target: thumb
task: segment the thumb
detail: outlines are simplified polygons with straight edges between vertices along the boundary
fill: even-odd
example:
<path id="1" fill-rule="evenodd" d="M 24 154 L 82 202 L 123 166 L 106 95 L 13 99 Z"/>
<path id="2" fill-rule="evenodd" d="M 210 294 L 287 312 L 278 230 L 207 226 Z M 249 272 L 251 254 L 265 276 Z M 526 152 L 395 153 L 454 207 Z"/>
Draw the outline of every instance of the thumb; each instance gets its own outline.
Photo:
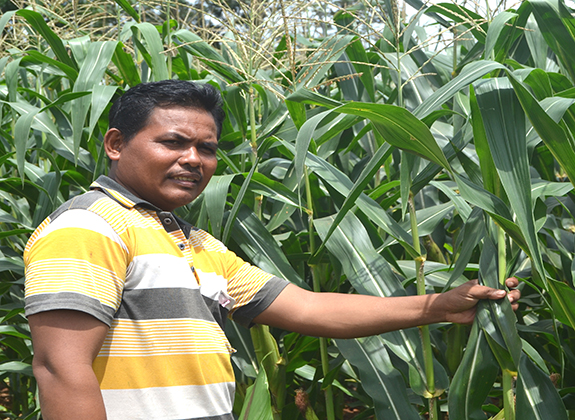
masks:
<path id="1" fill-rule="evenodd" d="M 504 290 L 491 288 L 486 286 L 479 285 L 475 285 L 469 292 L 474 298 L 479 299 L 486 299 L 497 300 L 502 298 L 506 296 L 506 291 Z"/>

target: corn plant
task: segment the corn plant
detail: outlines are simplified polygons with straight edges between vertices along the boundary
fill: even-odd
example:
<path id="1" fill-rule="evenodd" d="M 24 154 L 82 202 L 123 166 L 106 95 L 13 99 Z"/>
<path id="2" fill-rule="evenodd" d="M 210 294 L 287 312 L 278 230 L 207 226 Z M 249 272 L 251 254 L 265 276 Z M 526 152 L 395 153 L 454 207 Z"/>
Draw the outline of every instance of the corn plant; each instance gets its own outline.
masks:
<path id="1" fill-rule="evenodd" d="M 226 331 L 237 351 L 233 358 L 238 386 L 234 411 L 242 419 L 352 418 L 404 419 L 575 419 L 575 291 L 573 282 L 575 149 L 574 140 L 575 65 L 570 53 L 575 45 L 573 12 L 562 1 L 530 0 L 513 9 L 481 12 L 450 2 L 423 7 L 409 20 L 397 2 L 324 3 L 283 1 L 195 4 L 118 1 L 114 4 L 80 3 L 72 10 L 63 3 L 51 9 L 39 1 L 2 14 L 3 54 L 0 58 L 0 263 L 0 375 L 5 385 L 2 417 L 38 419 L 40 415 L 30 363 L 33 352 L 23 311 L 23 250 L 28 234 L 61 203 L 87 189 L 91 181 L 108 169 L 102 145 L 110 103 L 126 89 L 143 81 L 177 78 L 214 84 L 222 91 L 227 116 L 221 136 L 217 174 L 200 198 L 178 211 L 180 216 L 218 237 L 241 256 L 268 271 L 309 290 L 393 296 L 446 291 L 470 278 L 499 289 L 511 274 L 522 280 L 522 301 L 515 314 L 506 300 L 481 303 L 473 326 L 442 324 L 350 340 L 326 340 L 273 329 L 257 328 L 250 332 L 230 322 Z M 432 34 L 417 21 L 424 14 L 442 29 Z"/>

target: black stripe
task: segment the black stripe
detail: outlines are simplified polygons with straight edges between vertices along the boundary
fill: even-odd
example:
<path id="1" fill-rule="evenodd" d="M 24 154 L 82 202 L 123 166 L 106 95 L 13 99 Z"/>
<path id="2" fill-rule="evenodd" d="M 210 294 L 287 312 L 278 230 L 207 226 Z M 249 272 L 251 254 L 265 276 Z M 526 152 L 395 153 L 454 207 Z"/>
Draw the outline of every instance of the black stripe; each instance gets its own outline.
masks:
<path id="1" fill-rule="evenodd" d="M 124 293 L 121 305 L 115 315 L 116 319 L 146 320 L 161 319 L 173 319 L 184 318 L 199 319 L 212 322 L 220 320 L 220 326 L 222 316 L 219 303 L 215 302 L 210 299 L 203 297 L 198 289 L 172 288 L 156 288 L 152 289 L 138 289 L 124 290 Z M 214 309 L 215 314 L 209 310 Z"/>
<path id="2" fill-rule="evenodd" d="M 96 299 L 78 293 L 64 292 L 57 293 L 49 293 L 30 296 L 25 299 L 25 314 L 28 316 L 45 311 L 58 310 L 74 310 L 83 312 L 93 316 L 107 325 L 110 326 L 114 316 L 114 308 L 103 305 Z"/>
<path id="3" fill-rule="evenodd" d="M 245 306 L 238 308 L 232 315 L 233 320 L 248 328 L 253 326 L 252 320 L 266 309 L 270 305 L 289 283 L 288 281 L 274 276 L 259 290 L 251 301 Z"/>

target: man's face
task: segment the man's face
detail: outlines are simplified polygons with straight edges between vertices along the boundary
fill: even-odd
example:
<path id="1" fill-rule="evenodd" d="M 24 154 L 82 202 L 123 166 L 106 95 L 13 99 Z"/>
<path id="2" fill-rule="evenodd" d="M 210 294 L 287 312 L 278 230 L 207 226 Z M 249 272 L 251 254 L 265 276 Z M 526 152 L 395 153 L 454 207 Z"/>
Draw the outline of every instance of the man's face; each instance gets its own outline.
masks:
<path id="1" fill-rule="evenodd" d="M 166 211 L 172 211 L 176 208 L 188 204 L 202 192 L 216 170 L 217 164 L 216 152 L 218 147 L 217 129 L 212 115 L 204 110 L 179 107 L 171 108 L 156 108 L 151 115 L 146 126 L 127 142 L 121 140 L 121 134 L 113 129 L 108 132 L 105 140 L 107 153 L 112 161 L 110 176 L 137 196 Z"/>

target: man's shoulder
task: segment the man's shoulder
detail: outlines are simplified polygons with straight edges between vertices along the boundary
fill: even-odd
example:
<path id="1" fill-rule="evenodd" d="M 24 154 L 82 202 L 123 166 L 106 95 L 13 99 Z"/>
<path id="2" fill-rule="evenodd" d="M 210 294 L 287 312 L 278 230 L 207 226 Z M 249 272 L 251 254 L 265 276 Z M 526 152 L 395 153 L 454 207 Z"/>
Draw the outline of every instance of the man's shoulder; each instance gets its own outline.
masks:
<path id="1" fill-rule="evenodd" d="M 51 215 L 50 213 L 49 219 L 52 221 L 59 217 L 67 211 L 72 210 L 86 210 L 90 209 L 93 204 L 102 199 L 106 199 L 107 197 L 103 192 L 96 190 L 92 190 L 71 198 L 58 207 Z M 114 200 L 108 200 L 111 202 Z"/>

